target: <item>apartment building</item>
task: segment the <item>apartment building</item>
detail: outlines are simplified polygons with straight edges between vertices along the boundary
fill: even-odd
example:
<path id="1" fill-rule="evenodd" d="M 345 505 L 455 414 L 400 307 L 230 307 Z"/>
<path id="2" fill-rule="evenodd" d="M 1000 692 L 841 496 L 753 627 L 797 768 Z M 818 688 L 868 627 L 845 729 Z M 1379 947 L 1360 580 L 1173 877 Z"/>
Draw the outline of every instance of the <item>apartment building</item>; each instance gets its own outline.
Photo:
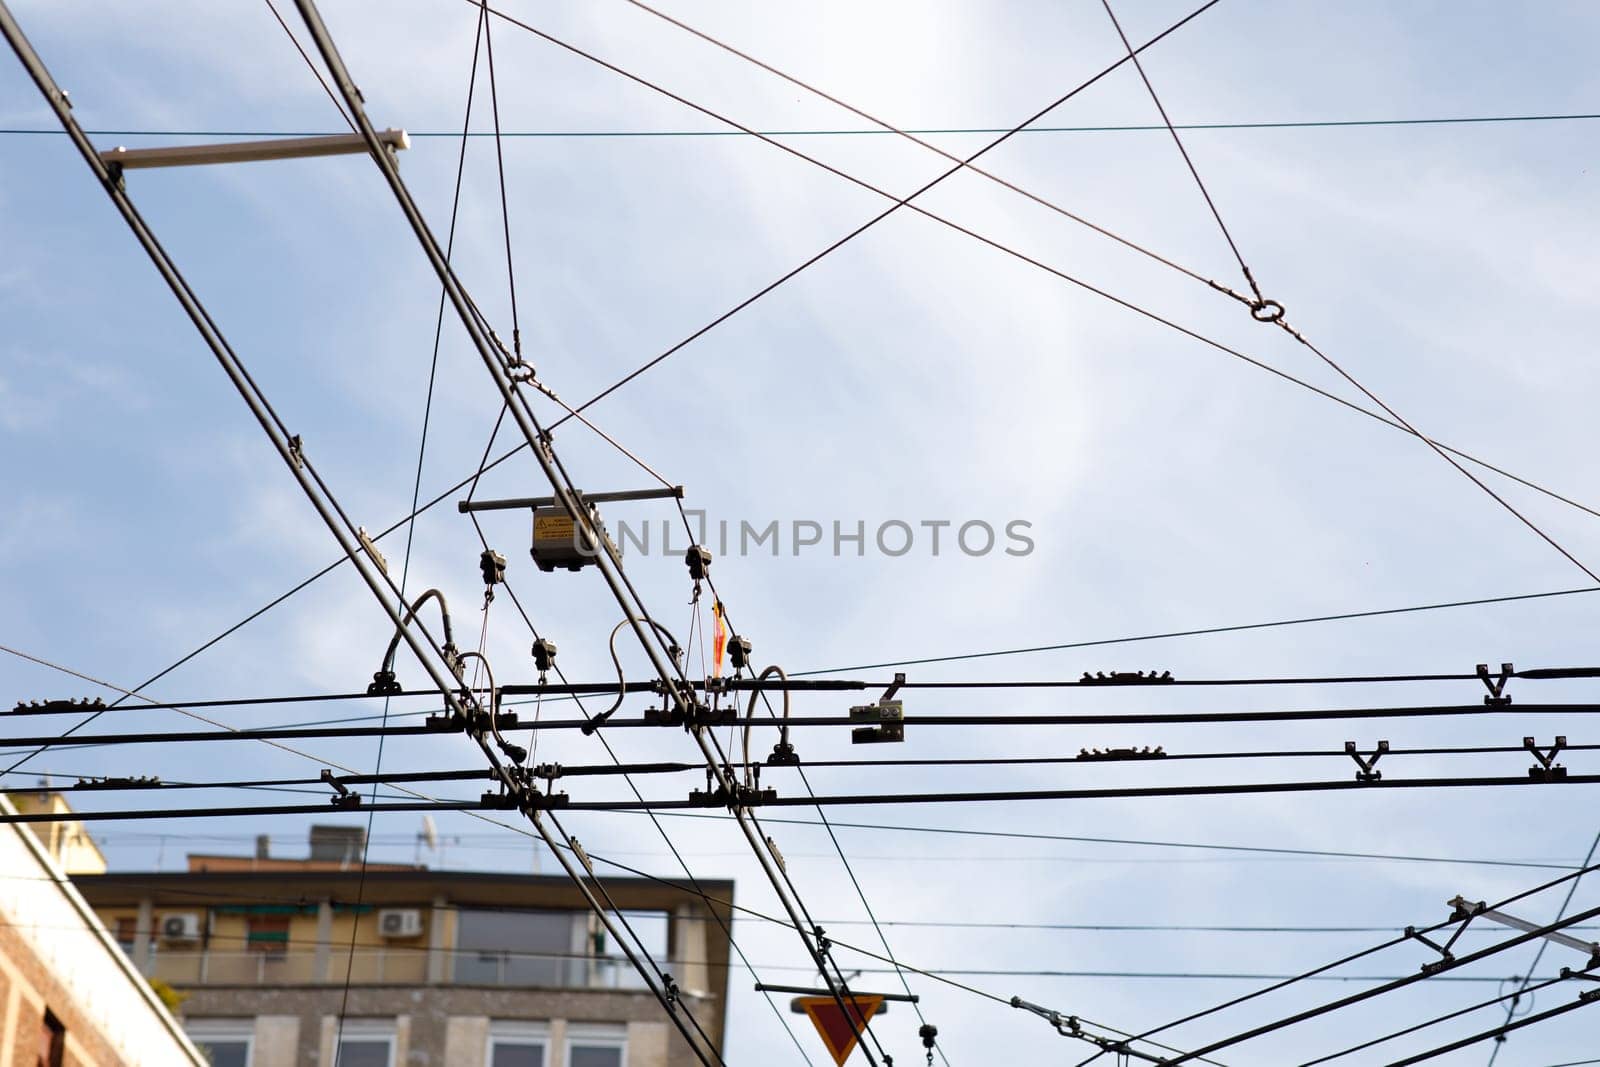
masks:
<path id="1" fill-rule="evenodd" d="M 217 1067 L 668 1067 L 695 1062 L 692 1051 L 565 876 L 439 871 L 396 865 L 359 866 L 363 831 L 355 827 L 313 827 L 308 857 L 244 856 L 190 855 L 186 872 L 81 875 L 75 882 L 140 973 L 164 982 L 181 995 L 184 1027 Z M 604 887 L 675 981 L 686 1004 L 719 1047 L 725 1026 L 729 906 L 644 879 L 606 879 Z M 732 882 L 702 881 L 704 892 L 715 901 L 732 902 Z"/>
<path id="2" fill-rule="evenodd" d="M 78 823 L 43 824 L 44 833 L 4 819 L 23 811 L 68 811 L 57 794 L 44 792 L 0 794 L 0 1067 L 199 1067 L 207 1062 L 151 987 L 132 966 L 69 879 L 64 863 L 77 869 L 104 870 L 104 859 Z"/>

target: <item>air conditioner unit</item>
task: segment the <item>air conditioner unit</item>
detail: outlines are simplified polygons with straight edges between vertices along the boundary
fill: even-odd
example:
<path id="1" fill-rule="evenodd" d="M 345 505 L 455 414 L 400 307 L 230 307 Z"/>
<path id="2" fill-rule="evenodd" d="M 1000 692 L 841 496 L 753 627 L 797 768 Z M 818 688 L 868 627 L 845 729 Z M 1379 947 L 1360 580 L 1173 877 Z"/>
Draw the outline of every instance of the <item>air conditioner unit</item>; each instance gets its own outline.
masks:
<path id="1" fill-rule="evenodd" d="M 379 920 L 380 936 L 387 938 L 403 938 L 416 937 L 422 933 L 422 917 L 419 909 L 384 909 L 379 912 Z"/>
<path id="2" fill-rule="evenodd" d="M 201 935 L 200 914 L 191 912 L 189 913 L 174 913 L 163 916 L 160 928 L 161 941 L 172 942 L 191 942 L 199 940 Z"/>

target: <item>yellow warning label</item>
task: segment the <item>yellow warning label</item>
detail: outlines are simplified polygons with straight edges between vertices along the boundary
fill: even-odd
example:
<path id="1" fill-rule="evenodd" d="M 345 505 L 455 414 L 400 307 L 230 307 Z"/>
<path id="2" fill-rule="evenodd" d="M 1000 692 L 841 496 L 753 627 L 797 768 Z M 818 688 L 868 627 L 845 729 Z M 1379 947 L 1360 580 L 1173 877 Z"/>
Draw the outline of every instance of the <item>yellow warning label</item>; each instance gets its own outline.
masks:
<path id="1" fill-rule="evenodd" d="M 571 516 L 564 514 L 541 514 L 535 516 L 533 533 L 535 541 L 544 542 L 558 541 L 568 544 L 574 543 L 575 524 Z"/>

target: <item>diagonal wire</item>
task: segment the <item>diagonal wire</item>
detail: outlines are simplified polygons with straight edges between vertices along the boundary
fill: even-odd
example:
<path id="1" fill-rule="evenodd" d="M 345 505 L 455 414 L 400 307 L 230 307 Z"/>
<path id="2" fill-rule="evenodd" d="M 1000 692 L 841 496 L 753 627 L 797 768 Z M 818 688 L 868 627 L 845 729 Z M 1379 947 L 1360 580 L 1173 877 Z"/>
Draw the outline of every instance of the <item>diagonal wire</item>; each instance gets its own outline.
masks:
<path id="1" fill-rule="evenodd" d="M 404 604 L 412 552 L 421 481 L 424 468 L 439 359 L 446 297 L 441 285 L 415 472 L 411 507 L 412 517 L 407 520 L 405 545 L 399 589 L 400 601 Z M 465 135 L 470 126 L 481 44 L 487 31 L 486 16 L 480 14 L 469 75 L 460 146 L 445 256 L 449 257 L 453 251 L 463 184 L 467 139 Z M 357 938 L 357 927 L 352 928 L 335 1034 L 335 1049 L 339 1047 L 346 1019 L 354 969 L 353 964 Z M 365 835 L 363 839 L 356 898 L 358 907 L 364 895 L 371 838 L 376 812 L 369 808 Z M 373 774 L 375 778 L 381 773 L 386 735 L 379 734 Z M 386 694 L 383 701 L 381 727 L 388 727 L 391 699 Z M 378 797 L 378 782 L 374 781 L 372 787 L 373 803 Z M 316 71 L 308 56 L 307 63 Z"/>
<path id="2" fill-rule="evenodd" d="M 265 0 L 266 5 L 297 51 L 308 68 L 317 79 L 323 90 L 339 113 L 341 118 L 353 133 L 356 127 L 330 85 L 304 48 L 296 35 L 280 13 L 272 0 Z"/>
<path id="3" fill-rule="evenodd" d="M 578 406 L 580 412 L 625 385 L 869 229 L 961 170 L 968 164 L 998 147 L 1127 62 L 1126 57 L 1111 64 L 933 179 L 903 198 L 884 193 L 895 203 L 818 252 L 617 382 Z M 493 8 L 488 8 L 490 13 L 559 47 L 756 136 L 762 136 L 755 131 L 718 115 L 619 67 L 541 30 L 529 23 Z M 1200 7 L 1145 43 L 1140 50 L 1151 47 L 1211 8 L 1221 0 L 1209 0 Z M 761 138 L 785 151 L 829 169 L 852 181 L 856 180 L 769 137 Z M 551 431 L 560 426 L 565 418 L 551 424 Z"/>
<path id="4" fill-rule="evenodd" d="M 1232 235 L 1222 218 L 1211 195 L 1202 179 L 1145 70 L 1134 47 L 1124 31 L 1112 8 L 1109 0 L 1101 1 L 1118 35 L 1128 52 L 1128 56 L 1143 83 L 1208 207 L 1258 301 L 1262 300 L 1261 292 Z"/>
<path id="5" fill-rule="evenodd" d="M 1510 1022 L 1517 1004 L 1517 1000 L 1529 985 L 1546 949 L 1551 942 L 1541 939 L 1533 961 L 1507 1008 L 1506 1023 Z M 1578 887 L 1579 878 L 1574 878 L 1570 886 L 1554 921 L 1559 923 L 1569 908 Z M 1592 864 L 1595 854 L 1600 848 L 1600 833 L 1598 831 L 1587 852 L 1583 866 L 1588 869 Z M 1504 1046 L 1505 1038 L 1502 1033 L 1496 1039 L 1488 1061 L 1488 1067 L 1493 1067 L 1500 1050 Z"/>
<path id="6" fill-rule="evenodd" d="M 1596 515 L 1595 510 L 1547 491 L 1501 469 L 1423 435 L 1286 324 L 1278 307 L 1278 316 L 1260 321 L 1276 321 L 1387 412 L 1387 418 L 1187 327 L 911 202 L 922 193 L 962 168 L 960 164 L 903 199 L 653 83 L 491 7 L 489 12 L 555 45 L 777 147 L 783 151 L 895 202 L 890 207 L 575 408 L 578 413 L 619 389 L 900 208 L 909 206 L 913 211 L 1164 326 L 1423 441 L 1575 565 L 1600 583 L 1599 577 L 1498 494 L 1445 453 L 1450 452 Z M 1123 57 L 1038 114 L 1043 115 L 1129 60 Z M 1218 1 L 1212 1 L 1137 49 L 1142 52 Z M 968 158 L 975 159 L 1024 128 L 1019 126 Z M 570 414 L 551 423 L 552 431 L 574 415 Z M 1272 302 L 1256 301 L 1251 310 L 1268 306 Z"/>
<path id="7" fill-rule="evenodd" d="M 709 899 L 675 843 L 667 833 L 656 814 L 646 809 L 654 827 L 678 864 L 703 900 Z M 734 938 L 730 928 L 713 906 L 709 912 L 757 986 L 763 984 L 744 951 Z M 811 1064 L 810 1057 L 799 1041 L 788 1020 L 774 1002 L 770 993 L 766 993 L 764 998 L 804 1062 Z M 535 641 L 540 640 L 540 634 L 510 583 L 506 581 L 503 585 L 517 612 Z M 479 467 L 484 470 L 508 408 L 503 406 L 486 446 Z M 580 419 L 664 484 L 669 484 L 651 469 L 585 419 Z M 482 547 L 487 551 L 490 547 L 476 513 L 467 512 Z M 610 759 L 618 766 L 623 765 L 602 731 L 595 733 Z M 644 798 L 630 775 L 623 773 L 624 780 L 639 801 Z M 580 712 L 586 719 L 591 717 L 581 698 L 574 694 L 574 700 Z M 474 478 L 466 496 L 469 501 L 474 497 L 478 480 Z M 568 683 L 562 669 L 557 664 L 554 669 L 564 685 Z M 555 394 L 540 387 L 551 399 L 556 399 Z"/>
<path id="8" fill-rule="evenodd" d="M 1285 322 L 1279 306 L 1278 314 L 1262 320 L 1277 323 L 1317 356 L 1341 377 L 1379 407 L 1392 419 L 1429 446 L 1432 450 L 1592 580 L 1600 583 L 1600 575 L 1582 562 L 1567 549 L 1432 440 L 1418 431 L 1396 411 L 1331 358 Z M 1169 117 L 1132 44 L 1124 32 L 1108 0 L 1101 1 L 1128 53 L 1128 58 L 1137 70 L 1196 184 L 1257 299 L 1253 312 L 1272 304 L 1264 300 L 1253 276 Z"/>
<path id="9" fill-rule="evenodd" d="M 911 131 L 900 128 L 823 90 L 640 0 L 623 0 L 628 3 L 714 46 L 860 117 L 878 126 L 880 130 L 864 130 L 859 132 L 893 134 L 934 153 L 1049 210 L 1115 241 L 1136 252 L 1213 288 L 1222 288 L 1197 272 L 1057 204 L 922 138 L 916 134 L 951 131 Z M 1005 133 L 1002 129 L 980 131 L 986 133 Z M 1036 127 L 1019 132 L 1038 132 Z M 794 131 L 783 131 L 778 135 L 789 135 Z"/>

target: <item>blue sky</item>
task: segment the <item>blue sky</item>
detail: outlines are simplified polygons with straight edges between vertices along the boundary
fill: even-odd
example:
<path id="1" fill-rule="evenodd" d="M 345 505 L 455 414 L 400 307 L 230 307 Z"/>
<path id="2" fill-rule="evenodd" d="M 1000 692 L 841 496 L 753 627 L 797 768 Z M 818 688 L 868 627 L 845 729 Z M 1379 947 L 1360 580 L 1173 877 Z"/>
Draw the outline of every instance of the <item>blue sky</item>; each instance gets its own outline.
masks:
<path id="1" fill-rule="evenodd" d="M 755 522 L 1030 521 L 1033 554 L 719 557 L 718 584 L 759 659 L 794 671 L 1585 586 L 1590 580 L 1420 443 L 908 211 L 901 211 L 593 408 L 592 418 L 717 518 Z M 0 135 L 0 418 L 9 506 L 0 517 L 1 642 L 126 687 L 144 679 L 335 558 L 334 546 L 64 137 Z M 1254 274 L 1300 330 L 1423 432 L 1593 506 L 1594 124 L 1567 123 L 1189 131 L 1184 140 Z M 373 166 L 356 158 L 130 174 L 129 190 L 356 521 L 380 530 L 409 510 L 438 303 L 437 285 Z M 520 322 L 527 356 L 564 400 L 586 399 L 883 209 L 883 199 L 750 137 L 526 138 L 504 141 Z M 1591 5 L 1223 3 L 1150 51 L 1145 67 L 1178 123 L 1594 113 Z M 1506 896 L 1551 874 L 1535 868 L 1230 856 L 1202 851 L 839 831 L 879 918 L 1125 924 L 1419 925 L 1444 918 L 1446 898 Z M 917 128 L 1010 127 L 1121 55 L 1098 1 L 1050 4 L 674 4 L 671 13 L 892 123 Z M 840 820 L 1576 864 L 1599 828 L 1582 791 L 1513 790 L 838 810 Z M 18 3 L 18 15 L 90 130 L 338 131 L 340 119 L 264 5 L 98 5 Z M 1592 598 L 1571 598 L 914 668 L 913 679 L 1032 678 L 1155 667 L 1185 678 L 1427 672 L 1591 662 Z M 984 157 L 994 173 L 1236 289 L 1239 272 L 1170 140 L 1160 132 L 1028 133 Z M 1350 400 L 1361 398 L 1293 340 L 1214 291 L 967 172 L 919 200 L 930 210 Z M 1383 935 L 1058 932 L 886 927 L 896 955 L 927 969 L 1294 973 L 1376 942 Z M 366 685 L 389 633 L 355 576 L 337 571 L 152 687 L 158 699 L 353 691 Z M 518 3 L 517 16 L 742 123 L 768 130 L 859 128 L 862 121 L 619 1 Z M 1591 742 L 1573 716 L 1261 727 L 913 732 L 894 756 L 1071 754 L 1084 745 L 1161 744 L 1169 751 L 1365 745 L 1516 745 L 1524 734 Z M 477 19 L 468 3 L 328 4 L 325 14 L 380 126 L 459 130 Z M 707 131 L 712 120 L 502 23 L 494 31 L 502 126 L 513 131 Z M 1333 707 L 1477 701 L 1473 684 L 907 697 L 911 712 Z M 497 514 L 484 527 L 571 678 L 605 679 L 613 612 L 594 573 L 538 575 L 526 557 L 526 519 Z M 1248 991 L 1247 981 L 985 975 L 970 983 L 1133 1031 Z M 1218 1055 L 1227 1064 L 1289 1063 L 1490 995 L 1532 955 L 1508 953 L 1465 974 Z M 446 318 L 421 483 L 424 500 L 472 471 L 499 403 L 463 332 Z M 953 1064 L 1089 1054 L 1036 1019 L 927 980 L 911 980 Z M 315 775 L 317 763 L 244 743 L 47 753 L 23 774 Z M 819 793 L 1188 781 L 1214 770 L 1117 768 L 812 771 Z M 511 327 L 492 140 L 469 142 L 457 244 L 461 274 L 503 337 Z M 310 820 L 171 820 L 104 830 L 117 867 L 173 866 L 187 848 L 237 849 L 264 832 L 294 853 Z M 416 523 L 409 586 L 444 589 L 469 644 L 482 623 L 474 532 L 447 503 Z M 943 159 L 894 137 L 787 137 L 793 147 L 901 196 L 945 170 Z M 859 921 L 864 913 L 824 834 L 787 824 L 775 832 L 813 915 Z M 727 825 L 666 820 L 698 874 L 738 878 L 741 902 L 767 911 L 773 900 Z M 445 816 L 446 866 L 549 870 L 523 837 Z M 1158 117 L 1126 67 L 1058 110 L 1051 126 L 1141 125 Z M 448 226 L 458 141 L 416 136 L 401 168 L 436 230 Z M 1600 566 L 1596 518 L 1496 478 L 1490 485 L 1591 568 Z M 1359 987 L 1310 982 L 1165 1035 L 1188 1047 Z M 569 824 L 590 849 L 676 875 L 653 830 L 634 816 L 589 815 Z M 598 438 L 569 423 L 556 445 L 585 488 L 643 488 L 649 478 Z M 742 973 L 733 979 L 730 1058 L 797 1057 Z M 1578 1013 L 1512 1037 L 1502 1067 L 1543 1067 L 1593 1048 Z M 642 556 L 628 570 L 669 627 L 689 622 L 681 562 Z M 806 980 L 794 935 L 742 921 L 735 934 L 767 979 Z M 486 645 L 501 679 L 532 680 L 527 635 L 503 598 L 491 611 Z M 7 699 L 103 695 L 86 684 L 10 656 L 0 664 Z M 17 64 L 0 61 L 0 128 L 49 129 L 53 122 Z M 1522 774 L 1523 757 L 1407 761 L 1390 774 Z M 232 725 L 296 722 L 378 710 L 359 703 L 229 711 Z M 474 764 L 466 744 L 389 745 L 386 768 Z M 484 477 L 479 496 L 527 496 L 545 488 L 525 455 Z M 1128 35 L 1145 40 L 1188 12 L 1180 3 L 1121 4 Z M 685 738 L 619 730 L 621 758 L 690 758 Z M 411 858 L 416 819 L 379 816 L 375 859 Z M 1392 1046 L 1418 1050 L 1499 1022 L 1492 1008 Z M 898 1010 L 880 1025 L 896 1060 L 916 1058 L 915 1016 Z M 1424 958 L 1413 945 L 1363 962 L 1350 973 L 1405 975 Z M 306 742 L 317 758 L 370 768 L 373 743 Z M 806 759 L 850 758 L 844 738 L 815 730 L 796 739 Z M 180 729 L 176 714 L 132 711 L 91 728 Z M 604 760 L 591 740 L 543 740 L 540 759 Z M 1590 700 L 1582 684 L 1516 685 L 1517 699 Z M 1202 780 L 1272 780 L 1282 765 L 1244 763 Z M 1349 763 L 1303 761 L 1294 775 L 1342 779 Z M 607 509 L 610 520 L 669 518 L 656 504 Z M 948 152 L 974 152 L 983 136 L 929 135 Z M 841 698 L 799 698 L 809 714 L 842 713 Z M 101 147 L 182 140 L 108 134 Z M 1553 916 L 1557 897 L 1529 901 L 1530 918 Z M 1437 1062 L 1481 1064 L 1482 1046 Z M 677 797 L 687 776 L 650 785 Z"/>

